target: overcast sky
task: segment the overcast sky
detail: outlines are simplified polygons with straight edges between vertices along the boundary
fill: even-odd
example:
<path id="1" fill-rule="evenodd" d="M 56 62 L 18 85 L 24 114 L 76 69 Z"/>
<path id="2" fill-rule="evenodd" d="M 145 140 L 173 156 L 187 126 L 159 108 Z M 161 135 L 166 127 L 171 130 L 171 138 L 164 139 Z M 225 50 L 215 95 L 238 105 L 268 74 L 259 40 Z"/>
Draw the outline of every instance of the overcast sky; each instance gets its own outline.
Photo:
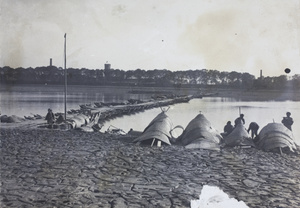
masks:
<path id="1" fill-rule="evenodd" d="M 21 67 L 49 66 L 49 59 L 53 58 L 53 65 L 63 67 L 63 55 L 64 33 L 67 33 L 67 67 L 97 69 L 103 69 L 106 61 L 110 63 L 114 69 L 133 70 L 138 68 L 147 70 L 158 69 L 179 70 L 212 69 L 228 71 L 248 72 L 258 77 L 261 68 L 264 76 L 276 76 L 284 74 L 284 69 L 289 67 L 292 71 L 289 75 L 300 74 L 300 0 L 50 0 L 1 0 L 0 21 L 1 26 L 0 35 L 1 41 L 0 66 Z"/>

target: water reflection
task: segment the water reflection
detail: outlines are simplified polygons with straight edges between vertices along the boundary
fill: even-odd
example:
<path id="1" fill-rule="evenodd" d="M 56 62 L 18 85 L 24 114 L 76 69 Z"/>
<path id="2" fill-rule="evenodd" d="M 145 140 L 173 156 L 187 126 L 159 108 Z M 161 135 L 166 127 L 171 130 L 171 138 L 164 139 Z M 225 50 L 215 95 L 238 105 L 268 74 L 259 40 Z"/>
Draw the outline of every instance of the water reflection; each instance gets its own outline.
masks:
<path id="1" fill-rule="evenodd" d="M 181 125 L 184 127 L 201 111 L 211 122 L 214 127 L 221 132 L 227 121 L 232 121 L 239 116 L 240 111 L 245 114 L 246 126 L 247 128 L 250 122 L 255 121 L 262 127 L 271 122 L 280 122 L 287 111 L 291 111 L 296 127 L 300 119 L 300 107 L 299 102 L 293 101 L 282 101 L 278 102 L 272 101 L 268 102 L 264 101 L 240 101 L 233 98 L 215 97 L 209 97 L 201 99 L 193 99 L 188 103 L 184 103 L 171 106 L 167 114 L 169 115 L 175 125 Z M 48 108 L 52 108 L 54 112 L 64 112 L 64 97 L 63 86 L 43 86 L 28 85 L 24 86 L 14 86 L 7 88 L 1 88 L 0 98 L 1 114 L 24 116 L 35 114 L 46 115 Z M 149 99 L 152 94 L 132 94 L 128 93 L 132 88 L 120 87 L 103 87 L 71 86 L 68 88 L 67 105 L 67 110 L 74 109 L 78 109 L 80 104 L 84 104 L 96 102 L 122 102 L 129 99 Z M 131 128 L 142 131 L 149 123 L 161 110 L 158 108 L 145 111 L 142 113 L 138 113 L 132 116 L 126 116 L 109 121 L 102 129 L 106 130 L 110 124 L 127 131 Z M 298 142 L 300 139 L 300 130 L 294 127 L 294 134 Z"/>
<path id="2" fill-rule="evenodd" d="M 167 113 L 173 122 L 174 125 L 182 125 L 184 128 L 199 112 L 203 113 L 216 129 L 221 133 L 227 121 L 235 122 L 233 121 L 238 117 L 240 112 L 245 115 L 245 127 L 248 128 L 248 125 L 253 121 L 257 122 L 260 126 L 260 129 L 269 123 L 274 122 L 280 122 L 285 115 L 286 111 L 290 111 L 295 122 L 296 123 L 300 121 L 300 109 L 299 102 L 285 101 L 287 102 L 240 102 L 232 100 L 228 101 L 227 99 L 219 98 L 205 98 L 201 99 L 194 99 L 188 103 L 177 104 L 171 107 Z M 111 124 L 128 132 L 131 127 L 135 130 L 143 131 L 144 129 L 157 114 L 162 111 L 159 109 L 153 109 L 131 116 L 126 116 L 109 121 L 103 128 L 104 132 Z M 293 128 L 294 135 L 297 140 L 297 143 L 300 143 L 300 133 L 297 128 Z"/>
<path id="3" fill-rule="evenodd" d="M 48 108 L 52 108 L 54 112 L 64 112 L 64 90 L 63 86 L 26 85 L 15 85 L 8 87 L 1 87 L 0 98 L 0 105 L 2 114 L 10 115 L 27 116 L 31 114 L 37 114 L 44 115 L 47 111 Z M 122 102 L 129 99 L 148 99 L 150 95 L 136 94 L 129 94 L 128 92 L 131 88 L 122 87 L 88 86 L 69 86 L 67 94 L 67 110 L 78 109 L 80 104 L 87 104 L 97 102 Z"/>

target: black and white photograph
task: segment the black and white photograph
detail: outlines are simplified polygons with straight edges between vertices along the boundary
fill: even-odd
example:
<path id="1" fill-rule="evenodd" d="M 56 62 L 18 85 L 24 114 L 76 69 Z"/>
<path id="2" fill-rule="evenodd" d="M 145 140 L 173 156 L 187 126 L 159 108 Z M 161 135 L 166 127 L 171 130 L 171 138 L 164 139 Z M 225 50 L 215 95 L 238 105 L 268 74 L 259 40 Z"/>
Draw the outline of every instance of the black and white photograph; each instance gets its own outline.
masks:
<path id="1" fill-rule="evenodd" d="M 300 208 L 300 0 L 79 0 L 0 0 L 0 208 L 24 207 L 51 208 L 69 207 L 74 208 L 143 208 Z"/>

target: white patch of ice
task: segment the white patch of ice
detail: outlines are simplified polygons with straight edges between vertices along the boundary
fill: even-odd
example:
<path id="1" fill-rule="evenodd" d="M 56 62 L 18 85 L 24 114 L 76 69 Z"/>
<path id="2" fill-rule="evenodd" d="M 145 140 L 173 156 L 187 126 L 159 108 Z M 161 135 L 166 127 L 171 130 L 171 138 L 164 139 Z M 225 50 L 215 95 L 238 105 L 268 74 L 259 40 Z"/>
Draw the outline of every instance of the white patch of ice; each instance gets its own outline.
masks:
<path id="1" fill-rule="evenodd" d="M 241 208 L 249 208 L 243 201 L 239 201 L 233 198 L 229 198 L 229 196 L 219 188 L 215 186 L 212 186 L 204 185 L 198 200 L 191 200 L 191 208 Z"/>

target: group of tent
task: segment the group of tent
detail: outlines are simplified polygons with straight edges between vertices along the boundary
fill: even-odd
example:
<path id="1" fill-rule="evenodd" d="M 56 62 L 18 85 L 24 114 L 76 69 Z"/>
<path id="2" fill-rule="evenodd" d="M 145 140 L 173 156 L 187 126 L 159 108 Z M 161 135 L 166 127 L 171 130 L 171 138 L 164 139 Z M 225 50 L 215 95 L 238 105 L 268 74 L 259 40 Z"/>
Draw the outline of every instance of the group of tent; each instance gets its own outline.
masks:
<path id="1" fill-rule="evenodd" d="M 222 137 L 220 133 L 216 130 L 202 113 L 198 114 L 195 118 L 190 121 L 185 129 L 180 126 L 173 127 L 172 121 L 167 115 L 165 111 L 163 111 L 157 115 L 144 130 L 141 135 L 134 139 L 134 142 L 141 143 L 147 143 L 153 145 L 155 141 L 160 145 L 161 143 L 169 145 L 182 145 L 188 148 L 197 148 L 215 150 L 220 150 L 221 147 L 254 147 L 266 151 L 276 151 L 282 153 L 282 151 L 287 152 L 296 152 L 298 148 L 294 140 L 293 133 L 281 123 L 270 123 L 261 129 L 258 136 L 253 140 L 249 135 L 243 124 L 238 124 L 229 135 Z M 182 128 L 183 131 L 179 137 L 174 137 L 173 132 L 176 128 Z"/>

